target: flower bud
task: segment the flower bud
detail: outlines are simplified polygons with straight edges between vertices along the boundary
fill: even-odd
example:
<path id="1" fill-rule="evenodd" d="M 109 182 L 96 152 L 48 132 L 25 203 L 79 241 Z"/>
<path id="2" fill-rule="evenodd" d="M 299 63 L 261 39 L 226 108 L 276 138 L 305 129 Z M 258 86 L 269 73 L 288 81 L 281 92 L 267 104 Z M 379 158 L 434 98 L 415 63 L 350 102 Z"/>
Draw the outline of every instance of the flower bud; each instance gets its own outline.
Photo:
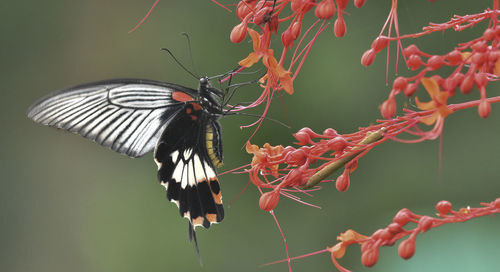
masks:
<path id="1" fill-rule="evenodd" d="M 342 136 L 338 136 L 332 139 L 327 142 L 327 147 L 331 150 L 335 151 L 336 152 L 343 151 L 348 144 L 348 141 L 344 138 Z"/>
<path id="2" fill-rule="evenodd" d="M 449 213 L 452 209 L 452 205 L 449 201 L 443 200 L 436 204 L 436 209 L 440 215 L 445 215 Z"/>
<path id="3" fill-rule="evenodd" d="M 354 5 L 358 8 L 360 8 L 365 4 L 366 0 L 354 0 Z"/>
<path id="4" fill-rule="evenodd" d="M 409 57 L 407 63 L 408 67 L 413 70 L 417 70 L 423 63 L 423 62 L 420 56 L 414 54 Z"/>
<path id="5" fill-rule="evenodd" d="M 246 16 L 251 13 L 254 8 L 255 8 L 256 2 L 256 1 L 252 0 L 254 1 L 240 1 L 237 6 L 237 11 L 236 9 L 237 17 L 241 20 L 239 21 L 243 21 Z"/>
<path id="6" fill-rule="evenodd" d="M 346 29 L 346 25 L 344 20 L 343 17 L 339 16 L 335 21 L 334 26 L 334 33 L 336 37 L 342 37 L 345 35 Z"/>
<path id="7" fill-rule="evenodd" d="M 391 233 L 395 234 L 400 232 L 404 229 L 397 223 L 393 223 L 389 224 L 387 228 Z"/>
<path id="8" fill-rule="evenodd" d="M 462 55 L 459 50 L 455 50 L 457 49 L 454 50 L 450 52 L 446 55 L 446 59 L 449 63 L 450 65 L 454 66 L 459 64 L 462 60 Z"/>
<path id="9" fill-rule="evenodd" d="M 432 217 L 426 216 L 422 216 L 419 220 L 418 225 L 423 233 L 427 231 L 432 227 L 434 220 Z"/>
<path id="10" fill-rule="evenodd" d="M 398 254 L 404 259 L 408 259 L 412 257 L 414 255 L 415 251 L 415 240 L 411 238 L 408 239 L 403 241 L 399 244 L 398 249 Z"/>
<path id="11" fill-rule="evenodd" d="M 407 79 L 404 77 L 400 76 L 395 79 L 393 83 L 393 89 L 399 92 L 400 91 L 407 87 Z"/>
<path id="12" fill-rule="evenodd" d="M 381 113 L 384 118 L 388 119 L 392 118 L 395 114 L 396 110 L 396 102 L 394 98 L 392 97 L 390 97 L 382 103 L 381 108 Z"/>
<path id="13" fill-rule="evenodd" d="M 335 5 L 333 1 L 334 0 L 323 0 L 318 4 L 317 5 L 315 11 L 315 16 L 320 19 L 325 19 L 325 20 L 330 18 L 333 17 L 336 11 Z"/>
<path id="14" fill-rule="evenodd" d="M 269 13 L 271 10 L 271 8 L 269 7 L 264 7 L 262 8 L 256 12 L 254 16 L 253 21 L 256 25 L 259 25 L 263 23 L 265 18 Z"/>
<path id="15" fill-rule="evenodd" d="M 411 213 L 408 209 L 404 208 L 405 209 L 402 209 L 397 213 L 393 219 L 393 222 L 397 223 L 401 226 L 403 226 L 407 224 L 410 221 L 411 217 Z"/>
<path id="16" fill-rule="evenodd" d="M 362 253 L 361 260 L 362 264 L 367 267 L 371 267 L 376 264 L 378 260 L 379 254 L 378 248 L 374 247 L 373 247 Z"/>
<path id="17" fill-rule="evenodd" d="M 349 0 L 336 0 L 337 6 L 339 10 L 344 10 L 346 8 L 348 1 Z"/>
<path id="18" fill-rule="evenodd" d="M 427 60 L 427 67 L 432 70 L 438 70 L 444 64 L 445 64 L 443 57 L 436 55 L 435 55 L 431 57 Z"/>
<path id="19" fill-rule="evenodd" d="M 488 28 L 484 31 L 483 36 L 483 38 L 486 40 L 491 40 L 495 38 L 495 32 L 492 28 Z"/>
<path id="20" fill-rule="evenodd" d="M 341 192 L 345 192 L 348 188 L 350 184 L 349 174 L 348 171 L 344 171 L 344 173 L 339 176 L 336 180 L 336 189 Z"/>
<path id="21" fill-rule="evenodd" d="M 324 137 L 333 138 L 338 136 L 338 134 L 336 130 L 331 128 L 328 128 L 323 131 L 323 135 Z"/>
<path id="22" fill-rule="evenodd" d="M 361 62 L 362 65 L 367 67 L 368 66 L 372 64 L 375 58 L 376 54 L 376 52 L 372 49 L 368 49 L 370 50 L 364 51 L 366 52 L 362 55 Z"/>
<path id="23" fill-rule="evenodd" d="M 470 47 L 475 51 L 480 52 L 484 52 L 486 51 L 488 46 L 486 42 L 481 40 L 476 42 Z"/>
<path id="24" fill-rule="evenodd" d="M 474 79 L 474 81 L 477 87 L 480 88 L 486 86 L 488 83 L 488 79 L 486 74 L 482 72 L 478 72 L 480 73 L 475 74 Z"/>
<path id="25" fill-rule="evenodd" d="M 389 38 L 385 36 L 378 36 L 372 43 L 371 47 L 377 52 L 378 52 L 386 48 L 389 43 Z"/>
<path id="26" fill-rule="evenodd" d="M 264 193 L 260 198 L 259 201 L 260 210 L 261 209 L 265 211 L 270 211 L 274 209 L 275 208 L 279 201 L 279 195 L 280 195 L 279 191 L 275 190 Z"/>
<path id="27" fill-rule="evenodd" d="M 409 57 L 413 55 L 417 55 L 421 52 L 416 45 L 412 44 L 405 48 L 403 51 L 404 56 L 408 58 Z"/>
<path id="28" fill-rule="evenodd" d="M 491 106 L 489 102 L 485 99 L 482 99 L 479 104 L 478 107 L 478 113 L 481 118 L 487 118 L 489 115 L 491 111 Z"/>
<path id="29" fill-rule="evenodd" d="M 244 21 L 239 24 L 235 26 L 232 30 L 230 34 L 230 38 L 231 42 L 235 43 L 239 43 L 243 41 L 245 39 L 247 31 L 247 23 Z"/>
<path id="30" fill-rule="evenodd" d="M 473 74 L 469 74 L 465 76 L 460 85 L 460 89 L 462 93 L 466 94 L 470 93 L 473 88 L 474 84 L 474 76 Z"/>
<path id="31" fill-rule="evenodd" d="M 412 96 L 416 91 L 418 86 L 418 85 L 414 83 L 411 83 L 407 85 L 403 92 L 404 92 L 404 94 L 408 97 Z"/>

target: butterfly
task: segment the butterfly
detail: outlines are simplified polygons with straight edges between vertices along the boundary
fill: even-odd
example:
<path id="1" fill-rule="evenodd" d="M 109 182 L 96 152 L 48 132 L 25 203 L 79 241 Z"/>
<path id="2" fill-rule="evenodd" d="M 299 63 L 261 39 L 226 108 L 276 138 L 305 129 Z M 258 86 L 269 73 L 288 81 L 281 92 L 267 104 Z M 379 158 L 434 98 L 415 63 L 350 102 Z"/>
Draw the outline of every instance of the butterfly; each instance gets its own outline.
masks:
<path id="1" fill-rule="evenodd" d="M 178 206 L 181 216 L 188 219 L 189 240 L 194 241 L 198 252 L 195 229 L 198 225 L 208 229 L 214 223 L 222 222 L 224 215 L 220 186 L 218 181 L 216 168 L 222 166 L 223 156 L 221 129 L 218 119 L 225 114 L 221 101 L 224 101 L 224 92 L 211 86 L 208 77 L 200 77 L 198 90 L 174 84 L 156 81 L 139 79 L 120 79 L 97 82 L 77 86 L 48 95 L 31 106 L 28 111 L 28 117 L 38 123 L 78 134 L 114 151 L 133 157 L 140 157 L 154 150 L 154 159 L 158 167 L 157 177 L 160 183 L 166 188 L 167 198 Z"/>

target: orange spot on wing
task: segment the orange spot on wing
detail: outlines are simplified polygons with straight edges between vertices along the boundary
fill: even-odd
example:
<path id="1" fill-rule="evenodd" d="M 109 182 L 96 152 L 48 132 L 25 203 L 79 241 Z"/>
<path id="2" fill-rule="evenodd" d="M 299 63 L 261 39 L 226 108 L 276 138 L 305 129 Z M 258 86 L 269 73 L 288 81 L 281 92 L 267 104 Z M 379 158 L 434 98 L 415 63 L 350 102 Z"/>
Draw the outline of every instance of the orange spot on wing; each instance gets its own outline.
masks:
<path id="1" fill-rule="evenodd" d="M 192 97 L 185 93 L 180 91 L 174 91 L 172 94 L 172 99 L 176 101 L 181 102 L 192 101 L 193 99 Z"/>
<path id="2" fill-rule="evenodd" d="M 217 222 L 217 216 L 216 214 L 206 213 L 206 217 L 209 222 L 214 223 L 212 222 Z"/>

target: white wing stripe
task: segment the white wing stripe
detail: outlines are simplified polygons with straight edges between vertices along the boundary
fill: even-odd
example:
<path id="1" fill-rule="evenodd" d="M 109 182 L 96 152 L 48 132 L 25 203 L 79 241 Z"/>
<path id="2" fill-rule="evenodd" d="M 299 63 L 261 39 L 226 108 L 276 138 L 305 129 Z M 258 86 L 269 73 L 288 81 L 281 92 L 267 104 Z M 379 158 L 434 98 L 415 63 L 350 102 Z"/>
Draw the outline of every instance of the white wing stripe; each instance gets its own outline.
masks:
<path id="1" fill-rule="evenodd" d="M 141 156 L 148 152 L 153 150 L 163 130 L 173 116 L 177 114 L 180 107 L 178 102 L 172 99 L 173 90 L 168 84 L 144 80 L 123 80 L 89 84 L 72 88 L 52 95 L 33 105 L 29 111 L 28 116 L 36 122 L 46 125 L 64 129 L 95 141 L 118 152 L 135 157 Z"/>

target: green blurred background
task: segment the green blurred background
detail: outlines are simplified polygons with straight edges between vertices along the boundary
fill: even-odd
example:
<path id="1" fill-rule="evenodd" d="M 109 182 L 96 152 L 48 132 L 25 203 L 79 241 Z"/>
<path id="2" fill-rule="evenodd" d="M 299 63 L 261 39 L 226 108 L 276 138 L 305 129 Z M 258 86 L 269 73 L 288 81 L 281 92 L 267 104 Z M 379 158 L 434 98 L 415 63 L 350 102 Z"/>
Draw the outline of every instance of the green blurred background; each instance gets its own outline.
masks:
<path id="1" fill-rule="evenodd" d="M 246 42 L 236 45 L 229 42 L 229 33 L 237 21 L 234 15 L 208 1 L 161 1 L 145 24 L 133 34 L 127 33 L 147 11 L 154 1 L 115 0 L 111 1 L 14 1 L 0 0 L 1 48 L 0 52 L 2 147 L 0 169 L 1 176 L 0 271 L 287 271 L 286 263 L 260 268 L 261 264 L 285 258 L 283 242 L 271 216 L 258 209 L 258 192 L 252 185 L 231 206 L 227 205 L 248 182 L 247 175 L 223 175 L 221 180 L 226 208 L 226 217 L 223 223 L 197 232 L 204 265 L 200 268 L 193 246 L 187 242 L 186 220 L 179 217 L 177 208 L 166 200 L 164 189 L 156 182 L 156 167 L 150 154 L 140 159 L 131 159 L 110 151 L 80 137 L 35 124 L 26 118 L 25 113 L 29 105 L 47 93 L 79 83 L 117 77 L 139 77 L 173 82 L 197 88 L 197 82 L 178 67 L 160 48 L 169 47 L 189 66 L 189 54 L 181 32 L 188 32 L 192 38 L 194 59 L 199 70 L 209 75 L 215 75 L 229 70 L 249 52 L 251 45 Z M 405 207 L 419 213 L 434 214 L 434 204 L 443 199 L 449 200 L 457 207 L 476 206 L 482 201 L 491 201 L 500 196 L 499 163 L 500 107 L 493 105 L 491 116 L 485 120 L 478 117 L 476 108 L 459 112 L 447 118 L 443 138 L 443 171 L 438 168 L 438 140 L 413 145 L 390 143 L 377 147 L 360 161 L 358 168 L 351 177 L 351 186 L 346 193 L 340 193 L 329 183 L 307 200 L 323 208 L 314 209 L 283 198 L 276 212 L 287 237 L 291 255 L 295 256 L 322 249 L 335 243 L 336 235 L 350 228 L 368 234 L 390 222 L 396 211 Z M 291 134 L 305 125 L 319 132 L 330 126 L 346 134 L 381 117 L 377 107 L 387 96 L 389 89 L 385 84 L 385 57 L 381 54 L 370 68 L 360 66 L 360 57 L 378 34 L 388 14 L 390 1 L 369 0 L 363 8 L 357 10 L 350 3 L 347 10 L 347 36 L 342 39 L 334 38 L 331 27 L 319 38 L 295 83 L 296 94 L 284 97 L 288 117 L 277 99 L 268 115 L 291 124 L 291 130 L 267 121 L 252 142 L 261 145 L 266 142 L 288 145 L 293 141 Z M 418 237 L 416 255 L 407 262 L 398 257 L 396 247 L 382 249 L 376 266 L 368 270 L 360 264 L 359 248 L 353 247 L 340 262 L 355 271 L 491 271 L 500 268 L 500 217 L 495 216 L 442 227 Z M 438 1 L 434 3 L 423 1 L 401 1 L 399 10 L 400 28 L 403 33 L 415 32 L 428 22 L 443 22 L 452 14 L 469 14 L 483 11 L 493 1 Z M 251 158 L 241 148 L 253 130 L 240 130 L 238 126 L 255 121 L 248 117 L 229 117 L 222 120 L 225 154 L 224 171 L 248 163 Z M 418 41 L 418 47 L 435 53 L 445 53 L 456 43 L 477 37 L 485 29 L 483 24 L 461 33 L 438 33 Z M 294 271 L 335 271 L 327 253 L 292 262 Z M 241 90 L 233 101 L 249 101 L 259 94 L 260 88 L 252 86 Z M 489 85 L 489 96 L 498 95 L 499 83 Z M 453 102 L 464 100 L 459 92 Z"/>

